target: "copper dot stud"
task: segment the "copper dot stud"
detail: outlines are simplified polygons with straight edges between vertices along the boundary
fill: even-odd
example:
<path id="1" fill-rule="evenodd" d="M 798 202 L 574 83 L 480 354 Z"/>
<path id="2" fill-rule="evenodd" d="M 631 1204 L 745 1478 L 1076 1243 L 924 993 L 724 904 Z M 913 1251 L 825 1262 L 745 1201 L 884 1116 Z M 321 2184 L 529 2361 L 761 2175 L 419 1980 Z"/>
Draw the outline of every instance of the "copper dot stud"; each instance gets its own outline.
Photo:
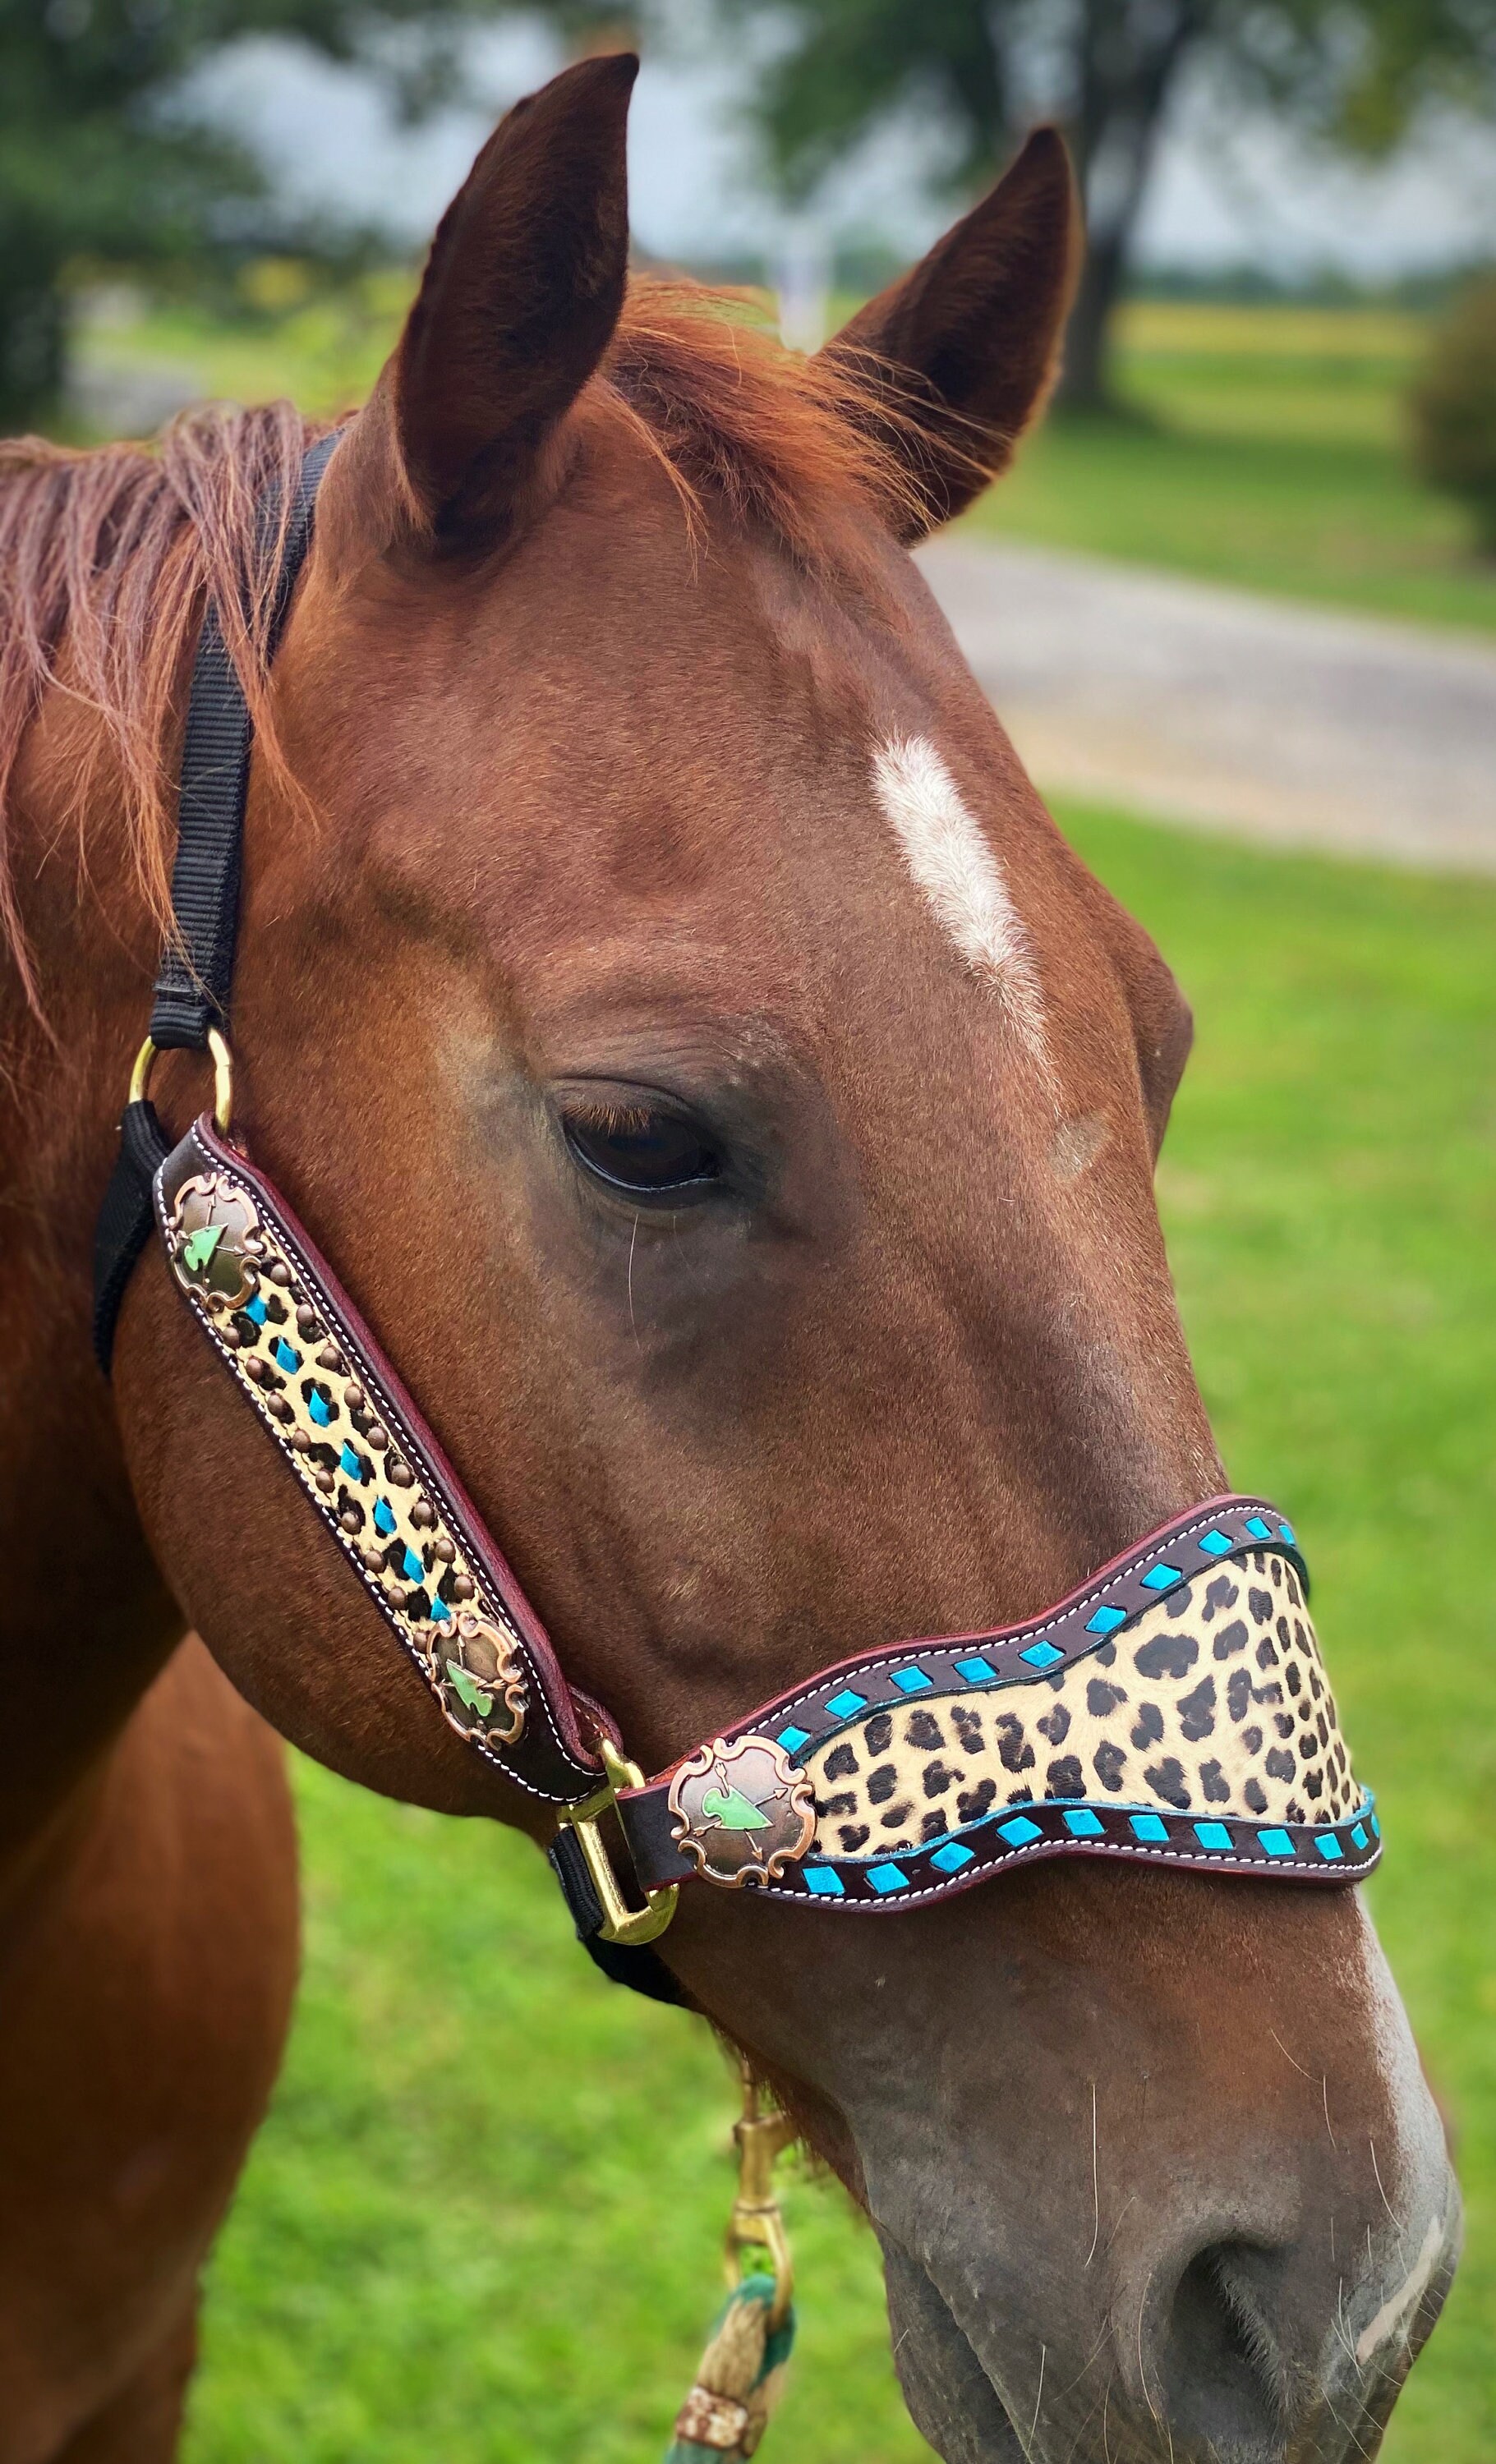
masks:
<path id="1" fill-rule="evenodd" d="M 220 1330 L 221 1339 L 226 1349 L 236 1352 L 241 1346 L 242 1339 L 237 1329 L 231 1324 Z"/>
<path id="2" fill-rule="evenodd" d="M 299 1332 L 305 1337 L 310 1338 L 319 1331 L 319 1323 L 316 1310 L 303 1304 L 297 1308 L 296 1313 L 296 1322 Z"/>
<path id="3" fill-rule="evenodd" d="M 364 1391 L 357 1381 L 352 1381 L 345 1389 L 344 1399 L 350 1411 L 360 1411 L 364 1408 L 366 1401 Z"/>
<path id="4" fill-rule="evenodd" d="M 266 1365 L 258 1355 L 252 1354 L 245 1362 L 245 1375 L 253 1382 L 259 1384 L 264 1380 L 266 1374 Z"/>
<path id="5" fill-rule="evenodd" d="M 385 1594 L 390 1607 L 397 1611 L 403 1611 L 407 1605 L 407 1594 L 403 1587 L 396 1585 L 388 1588 Z"/>
<path id="6" fill-rule="evenodd" d="M 363 1518 L 359 1512 L 350 1507 L 343 1510 L 340 1517 L 341 1528 L 346 1532 L 353 1534 L 361 1530 Z"/>
<path id="7" fill-rule="evenodd" d="M 388 1432 L 380 1424 L 374 1423 L 366 1431 L 366 1441 L 370 1447 L 376 1451 L 383 1451 L 389 1443 Z"/>
<path id="8" fill-rule="evenodd" d="M 342 1364 L 341 1355 L 334 1345 L 329 1343 L 323 1347 L 317 1356 L 317 1365 L 324 1370 L 335 1373 L 341 1370 Z"/>
<path id="9" fill-rule="evenodd" d="M 272 1263 L 268 1270 L 271 1281 L 280 1287 L 288 1287 L 292 1282 L 292 1271 L 284 1262 L 277 1259 Z"/>
<path id="10" fill-rule="evenodd" d="M 433 1528 L 437 1520 L 435 1510 L 424 1497 L 417 1500 L 410 1509 L 410 1519 L 417 1528 L 424 1529 Z"/>
<path id="11" fill-rule="evenodd" d="M 392 1458 L 388 1465 L 389 1478 L 394 1485 L 401 1487 L 407 1487 L 413 1485 L 414 1476 L 409 1467 L 402 1459 Z"/>
<path id="12" fill-rule="evenodd" d="M 314 1442 L 306 1429 L 298 1427 L 292 1431 L 290 1442 L 297 1452 L 306 1454 L 310 1452 Z"/>
<path id="13" fill-rule="evenodd" d="M 453 1596 L 459 1601 L 471 1600 L 474 1594 L 474 1587 L 471 1578 L 464 1573 L 457 1573 L 452 1577 L 451 1588 Z"/>
<path id="14" fill-rule="evenodd" d="M 323 1467 L 316 1473 L 316 1485 L 321 1493 L 331 1495 L 335 1486 L 334 1475 Z"/>
<path id="15" fill-rule="evenodd" d="M 434 1555 L 445 1564 L 451 1564 L 455 1556 L 454 1544 L 445 1535 L 441 1535 L 433 1544 Z"/>
<path id="16" fill-rule="evenodd" d="M 360 1554 L 363 1563 L 369 1573 L 379 1573 L 384 1570 L 384 1552 L 377 1548 L 369 1547 L 361 1550 Z"/>

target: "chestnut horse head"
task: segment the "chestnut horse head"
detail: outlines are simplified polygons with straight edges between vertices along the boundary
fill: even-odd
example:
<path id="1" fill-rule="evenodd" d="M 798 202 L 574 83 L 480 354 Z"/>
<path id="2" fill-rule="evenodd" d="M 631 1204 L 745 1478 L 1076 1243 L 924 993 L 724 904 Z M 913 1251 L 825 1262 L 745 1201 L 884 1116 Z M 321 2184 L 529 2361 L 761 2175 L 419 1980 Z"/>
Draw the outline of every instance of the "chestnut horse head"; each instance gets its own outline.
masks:
<path id="1" fill-rule="evenodd" d="M 809 364 L 681 292 L 627 278 L 624 139 L 631 60 L 573 68 L 502 122 L 443 222 L 400 346 L 324 478 L 315 543 L 273 676 L 260 675 L 233 1033 L 253 1145 L 360 1299 L 546 1620 L 569 1680 L 610 1705 L 631 1755 L 657 1770 L 752 1705 L 870 1641 L 997 1625 L 1038 1611 L 1146 1531 L 1225 1485 L 1178 1324 L 1153 1194 L 1153 1167 L 1189 1043 L 1189 1017 L 1164 963 L 1057 834 L 906 552 L 998 471 L 1045 390 L 1068 298 L 1072 202 L 1063 147 L 1040 134 L 990 197 Z M 1079 1862 L 1037 1866 L 896 1920 L 830 1922 L 736 1893 L 687 1892 L 661 1950 L 696 2005 L 773 2079 L 880 2234 L 900 2373 L 916 2421 L 944 2458 L 1333 2464 L 1369 2453 L 1448 2281 L 1458 2215 L 1439 2123 L 1359 1895 Z M 347 1775 L 404 1798 L 540 1829 L 534 1808 L 455 1737 L 310 1513 L 287 1521 L 284 1468 L 224 1381 L 152 1253 L 124 1301 L 114 1383 L 132 1507 L 172 1595 L 241 1690 L 289 1739 Z M 141 732 L 167 733 L 203 581 L 253 564 L 255 489 L 294 469 L 301 429 L 269 415 L 193 429 L 111 480 L 115 605 L 163 629 L 128 677 L 135 733 L 89 689 L 48 705 L 25 765 L 27 811 L 77 809 L 98 900 L 58 886 L 18 896 L 42 998 L 109 1088 L 142 1032 L 167 834 Z M 68 1166 L 90 1188 L 107 1172 L 110 1104 L 77 1094 Z M 186 1120 L 195 1066 L 178 1055 L 161 1076 L 166 1109 Z M 72 651 L 87 678 L 128 656 L 97 629 Z M 81 1289 L 56 1345 L 87 1344 Z"/>

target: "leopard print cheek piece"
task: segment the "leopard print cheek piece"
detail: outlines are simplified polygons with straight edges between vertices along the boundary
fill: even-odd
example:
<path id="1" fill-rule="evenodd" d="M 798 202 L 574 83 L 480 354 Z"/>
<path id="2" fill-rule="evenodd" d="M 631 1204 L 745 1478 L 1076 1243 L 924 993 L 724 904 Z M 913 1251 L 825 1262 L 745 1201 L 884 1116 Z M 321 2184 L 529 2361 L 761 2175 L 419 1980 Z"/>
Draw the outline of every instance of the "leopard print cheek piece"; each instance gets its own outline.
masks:
<path id="1" fill-rule="evenodd" d="M 1098 1798 L 1126 1806 L 1297 1826 L 1341 1821 L 1360 1805 L 1298 1575 L 1284 1556 L 1262 1551 L 1194 1578 L 1129 1629 L 1046 1679 L 869 1713 L 806 1758 L 817 1811 L 813 1856 L 865 1859 L 900 1854 L 959 1834 L 1007 1807 Z"/>
<path id="2" fill-rule="evenodd" d="M 451 1728 L 528 1793 L 565 1806 L 595 1789 L 601 1769 L 577 1749 L 577 1713 L 601 1715 L 564 1684 L 543 1633 L 417 1409 L 333 1275 L 269 1183 L 202 1119 L 156 1176 L 155 1207 L 170 1270 L 192 1311 L 385 1619 L 424 1677 Z"/>

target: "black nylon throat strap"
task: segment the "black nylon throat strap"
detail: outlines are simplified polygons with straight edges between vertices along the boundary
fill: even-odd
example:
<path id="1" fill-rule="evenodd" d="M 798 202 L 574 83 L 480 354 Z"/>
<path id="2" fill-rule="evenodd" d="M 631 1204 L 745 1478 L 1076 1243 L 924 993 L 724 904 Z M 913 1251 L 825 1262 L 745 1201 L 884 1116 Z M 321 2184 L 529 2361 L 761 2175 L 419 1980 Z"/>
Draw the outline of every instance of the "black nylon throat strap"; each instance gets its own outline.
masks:
<path id="1" fill-rule="evenodd" d="M 217 606 L 209 603 L 194 661 L 184 741 L 172 892 L 175 934 L 163 954 L 148 1033 L 158 1048 L 205 1049 L 209 1029 L 227 1024 L 238 919 L 244 823 L 253 736 L 250 709 L 227 647 Z M 120 1305 L 152 1226 L 151 1180 L 168 1147 L 152 1105 L 142 1101 L 126 1107 L 115 1168 L 101 1206 L 96 1233 L 94 1342 L 100 1368 L 108 1376 Z M 304 459 L 286 526 L 265 645 L 267 661 L 275 655 L 310 542 L 318 488 L 339 440 L 336 431 L 310 449 Z M 279 504 L 262 507 L 262 524 L 278 526 Z"/>

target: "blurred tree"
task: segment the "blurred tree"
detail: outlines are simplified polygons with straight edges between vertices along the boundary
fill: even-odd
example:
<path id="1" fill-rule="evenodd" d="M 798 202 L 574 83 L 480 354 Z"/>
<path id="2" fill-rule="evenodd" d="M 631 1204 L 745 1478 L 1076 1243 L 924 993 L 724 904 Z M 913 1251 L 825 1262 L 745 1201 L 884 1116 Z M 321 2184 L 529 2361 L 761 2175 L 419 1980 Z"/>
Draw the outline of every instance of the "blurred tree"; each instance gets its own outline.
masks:
<path id="1" fill-rule="evenodd" d="M 1491 0 L 717 0 L 726 16 L 759 22 L 764 61 L 756 106 L 772 160 L 788 195 L 806 196 L 825 173 L 879 124 L 909 105 L 925 106 L 952 134 L 951 186 L 965 190 L 993 176 L 1028 121 L 1058 116 L 1072 141 L 1086 209 L 1089 249 L 1067 346 L 1065 396 L 1073 406 L 1099 407 L 1108 400 L 1108 333 L 1164 113 L 1185 64 L 1197 62 L 1229 79 L 1233 91 L 1274 100 L 1324 136 L 1368 152 L 1389 151 L 1425 103 L 1443 97 L 1496 104 L 1496 8 Z M 549 12 L 573 33 L 618 17 L 616 0 L 550 0 Z M 640 13 L 669 34 L 671 0 L 640 0 Z"/>
<path id="2" fill-rule="evenodd" d="M 1464 502 L 1473 517 L 1477 543 L 1482 553 L 1496 558 L 1496 273 L 1472 284 L 1450 305 L 1435 329 L 1427 362 L 1411 394 L 1415 460 L 1430 483 Z"/>
<path id="3" fill-rule="evenodd" d="M 191 104 L 188 74 L 223 46 L 250 34 L 294 35 L 334 58 L 368 57 L 384 43 L 383 64 L 413 109 L 446 90 L 453 77 L 459 19 L 485 12 L 485 0 L 449 0 L 436 17 L 429 0 L 0 0 L 0 433 L 42 419 L 55 404 L 66 368 L 70 270 L 79 264 L 133 270 L 284 242 L 287 226 L 251 156 Z"/>

